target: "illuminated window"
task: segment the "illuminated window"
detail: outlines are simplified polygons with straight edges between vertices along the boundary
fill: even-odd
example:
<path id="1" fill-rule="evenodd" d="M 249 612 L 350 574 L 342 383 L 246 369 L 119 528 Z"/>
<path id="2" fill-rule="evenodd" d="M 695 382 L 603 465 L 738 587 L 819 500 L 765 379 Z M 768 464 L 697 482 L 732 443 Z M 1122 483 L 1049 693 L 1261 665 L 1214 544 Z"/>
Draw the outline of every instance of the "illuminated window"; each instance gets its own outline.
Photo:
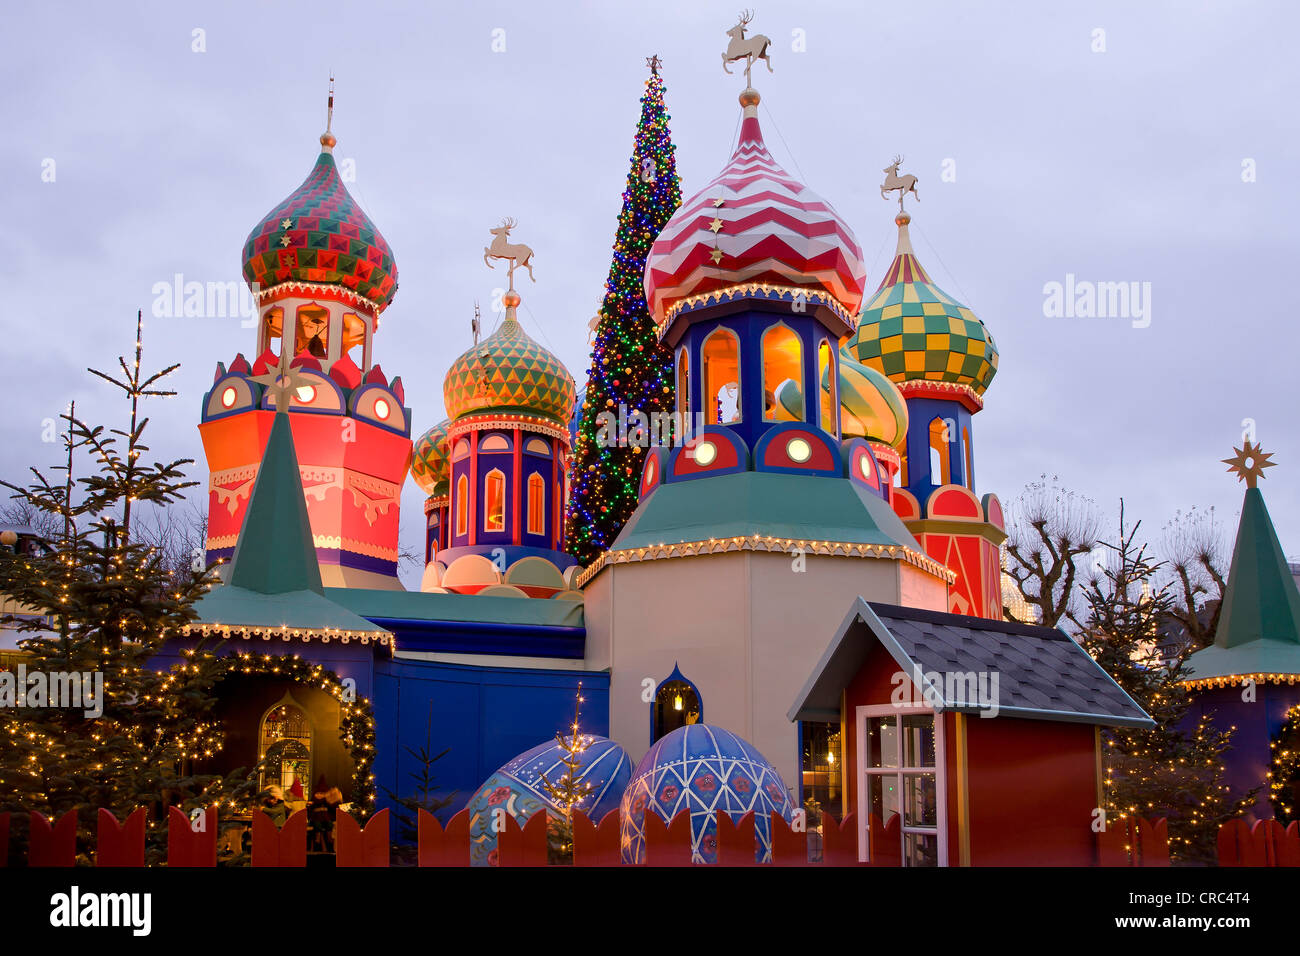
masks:
<path id="1" fill-rule="evenodd" d="M 295 356 L 305 351 L 311 356 L 322 359 L 326 357 L 328 350 L 329 314 L 327 309 L 315 304 L 300 307 L 297 311 L 297 319 L 294 352 Z"/>
<path id="2" fill-rule="evenodd" d="M 791 329 L 783 325 L 775 325 L 764 334 L 762 341 L 764 404 L 764 419 L 775 421 L 805 421 L 802 399 L 797 410 L 780 401 L 782 389 L 794 389 L 786 393 L 790 396 L 803 393 L 802 345 L 799 339 Z"/>
<path id="3" fill-rule="evenodd" d="M 539 473 L 533 472 L 528 479 L 528 533 L 538 535 L 545 534 L 545 481 Z"/>
<path id="4" fill-rule="evenodd" d="M 458 461 L 468 457 L 470 450 L 469 443 L 467 439 L 462 438 L 457 441 L 451 456 L 453 461 Z"/>
<path id="5" fill-rule="evenodd" d="M 533 437 L 529 439 L 525 445 L 525 451 L 534 454 L 550 457 L 551 451 L 549 443 L 545 439 Z"/>
<path id="6" fill-rule="evenodd" d="M 503 436 L 498 434 L 491 434 L 484 438 L 480 443 L 479 450 L 484 452 L 493 451 L 508 451 L 510 448 L 510 441 Z"/>
<path id="7" fill-rule="evenodd" d="M 735 334 L 719 327 L 705 339 L 702 350 L 702 369 L 706 420 L 706 424 L 727 424 L 741 421 L 739 369 L 739 343 Z"/>
<path id="8" fill-rule="evenodd" d="M 494 469 L 485 476 L 484 489 L 484 522 L 483 527 L 485 531 L 504 531 L 505 475 L 498 469 Z"/>
<path id="9" fill-rule="evenodd" d="M 262 789 L 272 785 L 282 787 L 286 801 L 306 798 L 312 783 L 311 766 L 312 731 L 310 723 L 304 711 L 287 697 L 263 716 L 259 732 L 259 756 L 267 761 L 259 782 Z"/>
<path id="10" fill-rule="evenodd" d="M 964 475 L 966 487 L 973 491 L 973 467 L 969 435 L 967 428 L 963 427 L 962 432 L 963 454 L 965 473 Z"/>
<path id="11" fill-rule="evenodd" d="M 689 357 L 687 349 L 683 346 L 678 353 L 677 384 L 677 409 L 684 417 L 690 411 Z"/>
<path id="12" fill-rule="evenodd" d="M 818 348 L 818 370 L 819 382 L 823 383 L 820 396 L 821 400 L 820 412 L 822 429 L 833 434 L 837 434 L 838 408 L 838 375 L 833 375 L 830 345 L 826 339 L 821 339 Z"/>
<path id="13" fill-rule="evenodd" d="M 468 481 L 464 474 L 457 480 L 455 501 L 456 517 L 455 523 L 457 536 L 464 536 L 467 532 L 468 492 Z"/>
<path id="14" fill-rule="evenodd" d="M 823 835 L 822 821 L 827 812 L 836 820 L 844 817 L 842 776 L 844 763 L 841 746 L 841 723 L 800 722 L 802 802 L 807 814 L 807 828 Z"/>
<path id="15" fill-rule="evenodd" d="M 949 484 L 951 480 L 951 469 L 948 427 L 948 421 L 936 417 L 929 425 L 930 477 L 931 483 L 935 485 L 942 485 Z"/>
<path id="16" fill-rule="evenodd" d="M 657 688 L 652 705 L 652 743 L 671 732 L 681 727 L 702 722 L 702 706 L 700 698 L 693 684 L 683 678 L 671 677 Z M 674 669 L 674 675 L 680 673 Z"/>
<path id="17" fill-rule="evenodd" d="M 869 846 L 868 814 L 875 815 L 883 824 L 896 814 L 900 814 L 901 859 L 904 866 L 938 866 L 947 864 L 943 797 L 943 768 L 935 754 L 943 752 L 942 728 L 930 711 L 918 711 L 902 714 L 892 707 L 859 707 L 857 717 L 863 767 L 859 797 L 860 840 L 868 859 L 883 848 Z"/>
<path id="18" fill-rule="evenodd" d="M 365 356 L 365 346 L 367 323 L 364 319 L 354 313 L 345 313 L 342 318 L 342 340 L 341 355 L 348 355 L 351 361 L 360 368 L 364 368 Z"/>
<path id="19" fill-rule="evenodd" d="M 280 351 L 283 326 L 283 309 L 279 307 L 273 307 L 264 314 L 262 328 L 262 339 L 259 350 L 259 354 L 269 348 L 278 356 Z"/>

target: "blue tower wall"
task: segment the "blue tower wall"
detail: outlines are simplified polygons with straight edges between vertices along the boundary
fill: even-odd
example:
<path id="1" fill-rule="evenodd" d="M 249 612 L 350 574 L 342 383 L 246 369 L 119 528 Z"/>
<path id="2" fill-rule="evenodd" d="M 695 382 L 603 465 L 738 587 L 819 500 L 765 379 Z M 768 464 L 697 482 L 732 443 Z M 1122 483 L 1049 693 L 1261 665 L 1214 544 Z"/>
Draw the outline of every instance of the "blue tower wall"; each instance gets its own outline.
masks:
<path id="1" fill-rule="evenodd" d="M 953 422 L 948 443 L 951 477 L 950 484 L 963 485 L 974 491 L 974 440 L 971 413 L 958 401 L 932 398 L 912 397 L 907 400 L 909 419 L 906 443 L 907 459 L 907 489 L 924 506 L 933 490 L 944 483 L 931 473 L 929 428 L 932 421 L 937 418 Z M 966 458 L 963 452 L 962 437 L 963 429 L 969 438 L 972 475 L 968 479 Z"/>

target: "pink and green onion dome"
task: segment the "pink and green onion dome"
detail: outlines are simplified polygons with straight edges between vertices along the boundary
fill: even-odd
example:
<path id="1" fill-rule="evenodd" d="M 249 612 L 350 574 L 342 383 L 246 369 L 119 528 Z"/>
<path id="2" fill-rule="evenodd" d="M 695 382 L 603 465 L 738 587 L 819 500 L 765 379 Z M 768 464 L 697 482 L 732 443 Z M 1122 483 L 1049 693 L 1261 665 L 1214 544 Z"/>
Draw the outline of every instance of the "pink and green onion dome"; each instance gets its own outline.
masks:
<path id="1" fill-rule="evenodd" d="M 450 473 L 450 451 L 448 443 L 449 420 L 445 420 L 426 431 L 413 443 L 410 473 L 416 484 L 428 495 L 433 496 L 447 493 Z"/>
<path id="2" fill-rule="evenodd" d="M 861 303 L 866 277 L 861 250 L 847 222 L 824 200 L 777 163 L 766 147 L 757 115 L 758 93 L 748 89 L 740 96 L 744 110 L 738 144 L 723 170 L 678 209 L 650 248 L 645 275 L 646 301 L 660 329 L 665 328 L 679 308 L 723 290 L 748 287 L 781 290 L 831 302 L 849 322 Z"/>
<path id="3" fill-rule="evenodd" d="M 322 135 L 322 151 L 305 181 L 261 220 L 250 233 L 243 248 L 243 276 L 249 284 L 263 292 L 288 282 L 340 286 L 369 301 L 379 313 L 391 303 L 397 290 L 397 268 L 388 243 L 347 190 L 332 156 L 333 135 Z"/>
<path id="4" fill-rule="evenodd" d="M 515 307 L 508 300 L 518 297 L 508 293 L 506 316 L 499 327 L 483 341 L 456 358 L 444 379 L 444 405 L 452 422 L 470 413 L 536 416 L 567 430 L 575 401 L 575 380 L 560 360 L 529 337 L 515 318 Z"/>
<path id="5" fill-rule="evenodd" d="M 683 809 L 690 812 L 692 861 L 696 863 L 716 863 L 718 858 L 716 814 L 727 812 L 735 822 L 750 811 L 754 811 L 756 863 L 771 862 L 771 813 L 776 813 L 790 823 L 795 809 L 787 788 L 778 771 L 749 742 L 717 726 L 694 723 L 674 730 L 654 743 L 637 765 L 621 802 L 620 839 L 624 864 L 645 862 L 645 817 L 652 812 L 667 824 Z"/>
<path id="6" fill-rule="evenodd" d="M 513 817 L 521 829 L 539 810 L 560 813 L 554 801 L 546 792 L 543 783 L 556 784 L 569 770 L 564 762 L 569 754 L 557 739 L 536 746 L 513 759 L 490 776 L 468 801 L 471 866 L 497 866 L 497 828 L 492 827 L 494 814 L 499 809 Z M 597 825 L 607 813 L 617 810 L 632 773 L 631 758 L 621 746 L 608 738 L 592 735 L 581 735 L 587 747 L 577 755 L 576 781 L 591 785 L 591 791 L 577 808 Z"/>
<path id="7" fill-rule="evenodd" d="M 899 228 L 898 252 L 876 293 L 871 297 L 861 312 L 858 328 L 845 346 L 861 364 L 880 372 L 897 384 L 909 382 L 941 382 L 969 388 L 977 398 L 982 396 L 996 373 L 999 355 L 993 338 L 979 318 L 969 309 L 937 287 L 916 258 L 908 233 L 909 213 L 900 213 L 895 220 Z"/>

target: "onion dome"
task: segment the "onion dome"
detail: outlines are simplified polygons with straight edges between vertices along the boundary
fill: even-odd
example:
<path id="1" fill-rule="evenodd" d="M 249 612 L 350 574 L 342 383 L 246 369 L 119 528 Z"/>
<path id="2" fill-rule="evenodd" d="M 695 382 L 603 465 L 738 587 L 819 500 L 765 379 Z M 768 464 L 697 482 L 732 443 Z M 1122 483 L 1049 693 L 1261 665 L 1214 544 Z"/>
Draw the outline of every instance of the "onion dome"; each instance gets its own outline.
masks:
<path id="1" fill-rule="evenodd" d="M 973 312 L 937 287 L 917 260 L 908 236 L 909 213 L 896 215 L 899 237 L 896 256 L 876 293 L 863 309 L 857 330 L 846 346 L 862 364 L 881 372 L 897 383 L 916 381 L 945 382 L 969 388 L 978 399 L 984 393 L 996 372 L 999 357 L 993 337 Z"/>
<path id="2" fill-rule="evenodd" d="M 575 383 L 567 368 L 550 352 L 531 339 L 517 321 L 516 308 L 520 300 L 518 294 L 512 290 L 505 295 L 506 315 L 499 328 L 483 341 L 457 358 L 444 379 L 444 403 L 452 422 L 468 413 L 493 412 L 541 416 L 567 430 L 575 401 Z"/>
<path id="3" fill-rule="evenodd" d="M 397 270 L 389 245 L 363 210 L 353 200 L 340 176 L 332 154 L 335 138 L 328 130 L 321 138 L 322 150 L 311 172 L 300 186 L 272 210 L 251 230 L 243 249 L 243 275 L 250 286 L 256 283 L 262 291 L 284 283 L 297 282 L 341 286 L 372 302 L 378 312 L 389 306 L 397 290 Z"/>
<path id="4" fill-rule="evenodd" d="M 854 360 L 845 350 L 841 349 L 839 356 L 839 389 L 841 434 L 844 439 L 861 437 L 895 447 L 900 447 L 907 435 L 908 413 L 906 402 L 898 388 L 890 379 L 875 369 Z M 823 381 L 824 394 L 829 395 L 828 383 Z"/>
<path id="5" fill-rule="evenodd" d="M 449 421 L 445 420 L 431 428 L 416 440 L 413 446 L 410 473 L 417 485 L 429 495 L 446 494 L 450 471 L 450 465 L 448 441 L 448 431 Z"/>
<path id="6" fill-rule="evenodd" d="M 754 812 L 755 862 L 771 862 L 771 819 L 773 812 L 789 822 L 794 808 L 785 784 L 776 768 L 751 744 L 727 730 L 707 724 L 690 724 L 672 731 L 654 743 L 639 762 L 623 795 L 620 816 L 622 859 L 625 864 L 645 862 L 645 817 L 652 812 L 667 824 L 684 808 L 690 812 L 692 863 L 717 863 L 717 814 L 725 812 L 736 822 L 747 812 Z"/>
<path id="7" fill-rule="evenodd" d="M 833 208 L 785 170 L 773 158 L 764 143 L 757 115 L 758 93 L 749 88 L 740 95 L 744 111 L 738 145 L 725 167 L 712 181 L 681 206 L 665 226 L 649 252 L 645 277 L 646 301 L 662 329 L 681 306 L 698 296 L 730 288 L 763 285 L 800 293 L 813 300 L 829 301 L 849 318 L 860 306 L 866 282 L 861 250 L 851 229 Z"/>

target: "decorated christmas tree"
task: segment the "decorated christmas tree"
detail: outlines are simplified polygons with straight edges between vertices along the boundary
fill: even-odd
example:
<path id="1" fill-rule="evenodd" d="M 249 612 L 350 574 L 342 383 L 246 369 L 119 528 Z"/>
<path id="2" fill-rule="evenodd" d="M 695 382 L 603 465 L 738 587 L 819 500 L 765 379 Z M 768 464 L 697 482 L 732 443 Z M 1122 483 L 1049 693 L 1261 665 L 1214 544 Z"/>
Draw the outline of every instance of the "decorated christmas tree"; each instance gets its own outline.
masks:
<path id="1" fill-rule="evenodd" d="M 582 405 L 570 478 L 571 495 L 567 515 L 566 550 L 587 565 L 610 546 L 637 505 L 637 486 L 644 460 L 644 449 L 634 444 L 621 446 L 601 439 L 600 413 L 640 412 L 646 416 L 673 410 L 672 354 L 661 345 L 644 297 L 643 280 L 647 254 L 655 238 L 681 203 L 681 192 L 664 100 L 665 87 L 658 73 L 659 59 L 652 56 L 633 150 L 605 294 L 597 319 L 585 400 Z"/>

